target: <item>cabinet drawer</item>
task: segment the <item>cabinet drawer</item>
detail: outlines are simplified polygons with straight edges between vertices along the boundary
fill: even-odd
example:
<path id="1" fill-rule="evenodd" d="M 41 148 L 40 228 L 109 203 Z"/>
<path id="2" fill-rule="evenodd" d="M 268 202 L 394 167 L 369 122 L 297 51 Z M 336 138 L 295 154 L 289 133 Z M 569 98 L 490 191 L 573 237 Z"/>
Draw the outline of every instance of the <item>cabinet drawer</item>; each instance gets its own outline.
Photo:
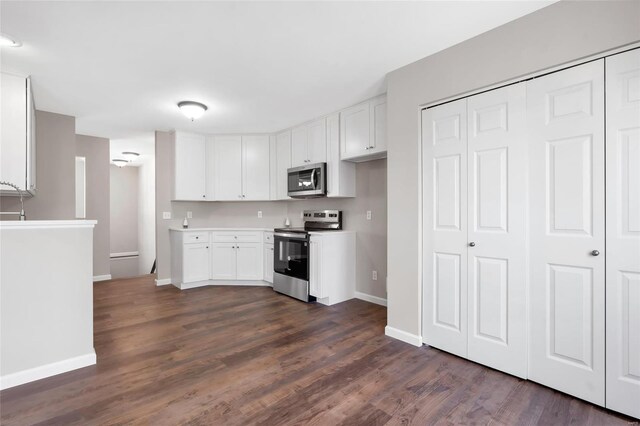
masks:
<path id="1" fill-rule="evenodd" d="M 252 243 L 262 242 L 262 232 L 238 231 L 222 231 L 218 232 L 213 232 L 213 242 L 254 242 Z"/>
<path id="2" fill-rule="evenodd" d="M 207 232 L 190 232 L 184 234 L 183 241 L 185 243 L 208 243 L 209 241 L 209 233 Z"/>
<path id="3" fill-rule="evenodd" d="M 273 233 L 271 232 L 265 232 L 264 235 L 264 242 L 266 243 L 273 244 L 274 240 L 273 239 Z"/>

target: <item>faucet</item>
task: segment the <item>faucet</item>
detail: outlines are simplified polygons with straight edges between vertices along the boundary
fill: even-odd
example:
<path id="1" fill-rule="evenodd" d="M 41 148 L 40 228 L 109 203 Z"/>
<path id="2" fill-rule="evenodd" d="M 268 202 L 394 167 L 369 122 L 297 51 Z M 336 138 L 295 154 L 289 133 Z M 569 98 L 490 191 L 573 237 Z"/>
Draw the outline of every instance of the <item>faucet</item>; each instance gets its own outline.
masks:
<path id="1" fill-rule="evenodd" d="M 12 183 L 4 181 L 0 181 L 0 186 L 2 185 L 11 187 L 17 190 L 18 193 L 20 197 L 21 207 L 21 208 L 20 212 L 0 212 L 0 214 L 14 214 L 19 215 L 19 220 L 21 221 L 25 221 L 26 219 L 25 211 L 24 210 L 23 195 L 22 191 L 20 187 Z"/>

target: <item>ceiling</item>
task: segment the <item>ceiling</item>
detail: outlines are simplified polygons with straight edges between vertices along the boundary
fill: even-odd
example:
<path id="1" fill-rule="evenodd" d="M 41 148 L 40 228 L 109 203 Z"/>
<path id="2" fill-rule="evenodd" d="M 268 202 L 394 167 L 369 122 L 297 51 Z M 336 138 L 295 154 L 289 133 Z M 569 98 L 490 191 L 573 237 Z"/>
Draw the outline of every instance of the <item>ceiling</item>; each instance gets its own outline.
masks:
<path id="1" fill-rule="evenodd" d="M 153 130 L 176 129 L 210 133 L 272 132 L 318 117 L 384 92 L 386 73 L 548 5 L 553 1 L 305 2 L 195 2 L 174 1 L 110 2 L 6 1 L 0 2 L 0 24 L 2 31 L 20 40 L 23 47 L 1 49 L 0 66 L 3 71 L 32 76 L 37 109 L 75 116 L 77 133 L 122 140 L 153 141 Z M 199 120 L 190 123 L 175 106 L 180 100 L 195 100 L 207 104 L 210 110 Z"/>

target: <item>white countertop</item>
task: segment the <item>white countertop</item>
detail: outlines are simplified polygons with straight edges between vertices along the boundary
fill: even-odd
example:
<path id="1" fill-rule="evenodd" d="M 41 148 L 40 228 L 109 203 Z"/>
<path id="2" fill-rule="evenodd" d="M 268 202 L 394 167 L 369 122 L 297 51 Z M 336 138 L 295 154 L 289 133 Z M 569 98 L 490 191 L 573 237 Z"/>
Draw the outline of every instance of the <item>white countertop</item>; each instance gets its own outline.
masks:
<path id="1" fill-rule="evenodd" d="M 269 232 L 273 232 L 273 228 L 255 228 L 233 227 L 228 227 L 222 228 L 218 227 L 214 228 L 190 228 L 172 227 L 168 230 L 178 232 L 192 232 L 215 231 L 250 231 Z"/>
<path id="2" fill-rule="evenodd" d="M 24 221 L 12 220 L 7 221 L 0 221 L 0 229 L 39 229 L 62 228 L 72 228 L 89 227 L 93 228 L 97 224 L 97 220 L 28 220 Z"/>

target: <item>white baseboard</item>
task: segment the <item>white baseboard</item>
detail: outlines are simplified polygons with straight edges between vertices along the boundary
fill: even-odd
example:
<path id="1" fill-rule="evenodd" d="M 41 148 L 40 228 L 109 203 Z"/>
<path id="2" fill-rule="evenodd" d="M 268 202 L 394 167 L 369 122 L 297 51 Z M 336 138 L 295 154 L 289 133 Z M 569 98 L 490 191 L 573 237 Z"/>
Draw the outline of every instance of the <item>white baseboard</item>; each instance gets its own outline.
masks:
<path id="1" fill-rule="evenodd" d="M 387 299 L 382 298 L 363 293 L 359 292 L 356 291 L 354 294 L 355 298 L 359 299 L 376 304 L 383 306 L 387 306 Z"/>
<path id="2" fill-rule="evenodd" d="M 0 377 L 0 390 L 2 390 L 20 385 L 42 379 L 70 371 L 96 364 L 96 354 L 94 349 L 92 352 L 87 354 L 33 368 L 13 373 Z"/>
<path id="3" fill-rule="evenodd" d="M 171 280 L 170 278 L 166 278 L 164 279 L 157 279 L 155 280 L 156 286 L 160 286 L 167 285 L 171 284 Z"/>
<path id="4" fill-rule="evenodd" d="M 109 274 L 105 275 L 101 275 L 93 276 L 93 282 L 96 282 L 110 280 L 112 279 L 112 276 Z"/>
<path id="5" fill-rule="evenodd" d="M 198 282 L 174 284 L 174 286 L 182 290 L 185 290 L 199 287 L 210 286 L 259 286 L 272 287 L 272 284 L 265 281 L 241 280 L 207 280 L 203 281 L 198 281 Z"/>
<path id="6" fill-rule="evenodd" d="M 385 330 L 385 335 L 402 341 L 410 344 L 414 346 L 421 347 L 422 345 L 422 340 L 421 336 L 415 335 L 386 325 Z"/>

